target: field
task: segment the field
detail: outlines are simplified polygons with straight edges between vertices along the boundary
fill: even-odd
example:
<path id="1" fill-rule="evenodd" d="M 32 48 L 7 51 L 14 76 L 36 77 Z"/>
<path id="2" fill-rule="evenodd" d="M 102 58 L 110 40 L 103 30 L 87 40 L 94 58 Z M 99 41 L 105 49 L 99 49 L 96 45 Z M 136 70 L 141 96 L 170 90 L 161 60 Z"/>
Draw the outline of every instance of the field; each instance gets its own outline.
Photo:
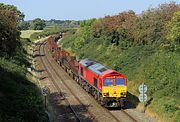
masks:
<path id="1" fill-rule="evenodd" d="M 21 38 L 30 38 L 30 35 L 36 32 L 42 32 L 42 30 L 23 30 L 25 31 L 21 31 Z"/>

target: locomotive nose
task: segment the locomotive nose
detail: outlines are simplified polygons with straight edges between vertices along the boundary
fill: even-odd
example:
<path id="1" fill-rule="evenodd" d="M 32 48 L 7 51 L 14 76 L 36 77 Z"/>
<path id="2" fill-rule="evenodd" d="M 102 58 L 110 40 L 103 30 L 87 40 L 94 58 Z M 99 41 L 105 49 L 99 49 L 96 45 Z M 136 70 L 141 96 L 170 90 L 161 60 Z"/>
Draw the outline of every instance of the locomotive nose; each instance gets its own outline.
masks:
<path id="1" fill-rule="evenodd" d="M 122 97 L 126 97 L 126 92 L 127 88 L 124 86 L 106 86 L 108 87 L 103 86 L 102 89 L 103 97 L 119 97 L 117 98 Z"/>

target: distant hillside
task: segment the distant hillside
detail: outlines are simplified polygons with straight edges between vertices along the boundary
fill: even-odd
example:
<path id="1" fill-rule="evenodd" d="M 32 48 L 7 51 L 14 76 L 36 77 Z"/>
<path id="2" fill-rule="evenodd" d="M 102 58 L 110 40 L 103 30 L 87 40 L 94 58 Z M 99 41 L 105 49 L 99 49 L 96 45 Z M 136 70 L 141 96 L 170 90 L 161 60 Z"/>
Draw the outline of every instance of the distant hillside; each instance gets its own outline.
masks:
<path id="1" fill-rule="evenodd" d="M 139 96 L 138 87 L 143 81 L 148 87 L 148 100 L 146 103 L 146 112 L 152 115 L 156 115 L 159 119 L 165 122 L 178 122 L 180 119 L 180 76 L 180 23 L 180 5 L 173 3 L 169 4 L 163 4 L 156 8 L 152 8 L 148 10 L 137 16 L 133 11 L 124 12 L 114 16 L 107 16 L 103 18 L 99 19 L 94 19 L 88 20 L 81 22 L 80 27 L 76 32 L 70 32 L 62 39 L 61 44 L 64 48 L 68 48 L 71 52 L 76 54 L 80 60 L 87 57 L 98 61 L 116 70 L 125 74 L 129 80 L 128 85 L 128 89 L 131 94 Z M 139 102 L 129 96 L 128 96 L 130 100 L 134 102 Z"/>

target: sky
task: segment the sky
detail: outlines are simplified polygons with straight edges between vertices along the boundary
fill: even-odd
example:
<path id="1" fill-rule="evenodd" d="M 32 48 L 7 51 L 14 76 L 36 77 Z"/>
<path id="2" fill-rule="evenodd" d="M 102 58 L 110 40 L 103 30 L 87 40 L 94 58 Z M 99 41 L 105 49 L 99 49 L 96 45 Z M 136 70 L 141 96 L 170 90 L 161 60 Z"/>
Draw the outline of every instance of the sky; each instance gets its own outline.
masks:
<path id="1" fill-rule="evenodd" d="M 132 10 L 139 14 L 143 11 L 147 10 L 148 8 L 157 7 L 158 7 L 159 4 L 168 3 L 173 0 L 1 0 L 0 0 L 0 4 L 1 3 L 9 4 L 17 6 L 18 9 L 25 14 L 25 20 L 31 20 L 37 18 L 41 18 L 47 20 L 53 19 L 64 20 L 80 20 L 103 17 L 109 15 L 114 15 L 124 11 Z M 180 0 L 174 0 L 176 3 L 180 4 Z"/>

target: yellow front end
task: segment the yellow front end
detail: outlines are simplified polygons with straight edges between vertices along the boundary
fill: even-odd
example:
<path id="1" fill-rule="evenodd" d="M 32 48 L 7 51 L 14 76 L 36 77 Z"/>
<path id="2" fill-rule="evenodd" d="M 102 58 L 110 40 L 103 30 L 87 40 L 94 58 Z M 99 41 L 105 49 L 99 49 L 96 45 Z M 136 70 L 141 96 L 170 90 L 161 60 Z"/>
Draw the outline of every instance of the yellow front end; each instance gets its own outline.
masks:
<path id="1" fill-rule="evenodd" d="M 122 85 L 123 86 L 103 86 L 102 89 L 102 96 L 105 97 L 115 97 L 119 98 L 122 97 L 126 97 L 127 89 L 127 87 Z"/>

